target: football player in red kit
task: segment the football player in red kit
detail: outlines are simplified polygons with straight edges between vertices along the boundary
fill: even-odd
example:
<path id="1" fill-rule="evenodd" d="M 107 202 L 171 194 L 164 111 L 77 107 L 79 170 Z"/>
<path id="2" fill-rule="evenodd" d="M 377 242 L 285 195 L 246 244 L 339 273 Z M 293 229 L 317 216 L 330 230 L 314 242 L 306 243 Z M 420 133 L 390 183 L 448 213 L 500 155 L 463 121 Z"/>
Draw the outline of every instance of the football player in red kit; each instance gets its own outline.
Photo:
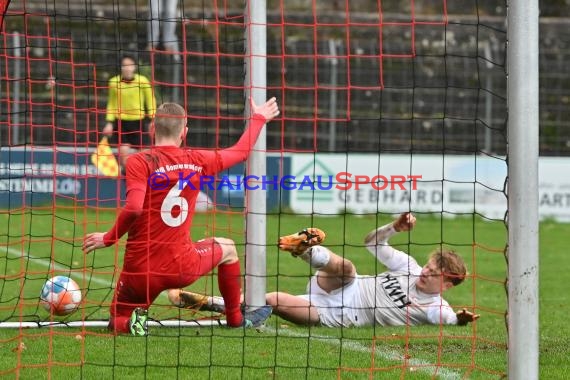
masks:
<path id="1" fill-rule="evenodd" d="M 112 228 L 107 232 L 88 233 L 84 238 L 83 249 L 86 253 L 115 244 L 124 234 L 128 234 L 123 266 L 111 306 L 109 328 L 116 333 L 130 333 L 134 335 L 147 335 L 146 318 L 147 309 L 161 292 L 168 289 L 186 287 L 216 267 L 218 268 L 218 285 L 226 306 L 226 320 L 229 327 L 253 327 L 261 325 L 271 314 L 271 306 L 265 306 L 243 313 L 240 307 L 241 279 L 240 263 L 234 241 L 224 238 L 214 238 L 191 242 L 190 235 L 194 208 L 200 189 L 201 179 L 204 175 L 209 177 L 247 159 L 264 125 L 280 113 L 274 97 L 259 107 L 251 100 L 252 117 L 249 126 L 235 145 L 224 150 L 195 150 L 180 147 L 188 132 L 186 111 L 176 103 L 163 103 L 156 111 L 153 128 L 155 143 L 152 148 L 133 155 L 128 160 L 126 174 L 126 203 Z"/>

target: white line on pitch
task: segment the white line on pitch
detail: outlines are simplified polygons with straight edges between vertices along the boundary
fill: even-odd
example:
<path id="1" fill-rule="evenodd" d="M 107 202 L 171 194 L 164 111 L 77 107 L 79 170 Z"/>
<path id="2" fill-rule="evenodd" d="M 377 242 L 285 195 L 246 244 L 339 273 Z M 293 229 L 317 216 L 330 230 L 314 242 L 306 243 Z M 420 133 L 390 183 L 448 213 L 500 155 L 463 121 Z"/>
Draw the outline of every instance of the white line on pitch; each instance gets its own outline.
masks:
<path id="1" fill-rule="evenodd" d="M 69 272 L 69 277 L 74 277 L 79 280 L 82 280 L 86 278 L 84 274 L 79 272 L 71 271 L 71 268 L 66 266 L 55 263 L 48 259 L 41 258 L 18 250 L 10 247 L 4 246 L 8 255 L 13 257 L 20 258 L 24 258 L 29 260 L 33 263 L 35 263 L 48 268 L 52 270 L 57 271 Z M 105 286 L 111 286 L 112 282 L 107 280 L 101 279 L 91 275 L 90 281 Z"/>
<path id="2" fill-rule="evenodd" d="M 277 335 L 286 335 L 294 337 L 305 337 L 312 340 L 316 340 L 321 342 L 338 346 L 344 349 L 372 354 L 372 349 L 364 344 L 344 338 L 342 339 L 336 338 L 331 336 L 306 334 L 296 332 L 284 329 L 272 329 Z M 436 365 L 425 360 L 414 358 L 407 360 L 408 364 L 416 369 L 416 371 L 422 372 L 433 375 L 434 371 L 432 367 L 436 367 Z M 403 361 L 404 359 L 403 355 L 394 350 L 390 350 L 377 346 L 374 351 L 375 355 L 390 361 Z M 457 372 L 448 369 L 440 366 L 437 370 L 437 376 L 443 379 L 449 380 L 456 379 L 460 379 L 461 375 Z"/>

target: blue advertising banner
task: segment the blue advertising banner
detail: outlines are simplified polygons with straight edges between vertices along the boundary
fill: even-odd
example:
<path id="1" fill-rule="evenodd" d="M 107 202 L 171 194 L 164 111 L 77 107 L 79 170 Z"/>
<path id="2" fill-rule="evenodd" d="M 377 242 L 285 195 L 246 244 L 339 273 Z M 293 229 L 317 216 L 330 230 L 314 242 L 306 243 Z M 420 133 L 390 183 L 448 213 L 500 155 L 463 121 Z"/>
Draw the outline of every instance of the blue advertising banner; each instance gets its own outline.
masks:
<path id="1" fill-rule="evenodd" d="M 37 147 L 0 148 L 0 208 L 9 208 L 34 207 L 64 200 L 85 202 L 86 205 L 108 207 L 117 207 L 124 191 L 120 185 L 122 181 L 116 178 L 104 177 L 99 177 L 97 168 L 91 164 L 90 157 L 92 150 L 85 149 L 81 150 L 57 149 Z"/>
<path id="2" fill-rule="evenodd" d="M 9 209 L 39 206 L 62 201 L 80 202 L 86 205 L 96 207 L 120 207 L 125 197 L 125 184 L 123 180 L 111 177 L 100 176 L 97 168 L 89 161 L 94 149 L 58 149 L 38 147 L 25 147 L 7 148 L 0 148 L 0 208 Z M 235 181 L 235 185 L 218 186 L 219 182 L 205 191 L 218 207 L 244 207 L 245 186 L 239 186 L 239 180 L 245 176 L 245 164 L 239 164 L 220 174 L 218 178 L 225 178 Z M 290 171 L 290 158 L 281 156 L 267 156 L 267 177 L 273 177 Z M 287 192 L 282 192 L 278 188 L 268 187 L 266 191 L 268 211 L 278 209 L 280 204 L 287 205 L 289 198 Z"/>

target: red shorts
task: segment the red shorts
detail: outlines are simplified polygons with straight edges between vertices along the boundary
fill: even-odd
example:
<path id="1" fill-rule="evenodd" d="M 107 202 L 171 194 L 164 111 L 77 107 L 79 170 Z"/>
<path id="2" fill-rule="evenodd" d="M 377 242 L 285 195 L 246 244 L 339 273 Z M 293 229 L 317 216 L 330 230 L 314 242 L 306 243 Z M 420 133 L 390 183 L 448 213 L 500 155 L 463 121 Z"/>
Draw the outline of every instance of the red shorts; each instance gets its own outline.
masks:
<path id="1" fill-rule="evenodd" d="M 176 260 L 164 267 L 157 268 L 157 272 L 126 271 L 124 267 L 117 283 L 110 311 L 111 316 L 109 324 L 109 328 L 117 333 L 129 333 L 127 323 L 134 309 L 140 307 L 147 309 L 163 290 L 181 288 L 188 286 L 215 268 L 222 259 L 222 247 L 212 238 L 198 241 L 193 245 L 192 249 L 182 255 Z"/>

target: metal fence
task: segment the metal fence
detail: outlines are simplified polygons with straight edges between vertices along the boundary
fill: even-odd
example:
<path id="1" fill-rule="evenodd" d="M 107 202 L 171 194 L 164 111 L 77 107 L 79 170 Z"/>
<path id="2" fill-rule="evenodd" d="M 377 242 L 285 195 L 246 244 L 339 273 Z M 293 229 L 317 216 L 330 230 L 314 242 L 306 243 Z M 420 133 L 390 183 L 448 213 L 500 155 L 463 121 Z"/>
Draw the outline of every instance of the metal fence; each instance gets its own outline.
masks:
<path id="1" fill-rule="evenodd" d="M 268 94 L 277 96 L 282 104 L 284 123 L 268 128 L 268 150 L 320 151 L 450 153 L 480 152 L 506 154 L 506 118 L 505 25 L 502 17 L 455 17 L 446 24 L 417 25 L 413 31 L 403 28 L 384 28 L 382 36 L 375 27 L 309 27 L 311 18 L 299 12 L 291 17 L 304 27 L 282 26 L 279 19 L 270 17 L 268 32 Z M 97 142 L 97 130 L 103 127 L 107 79 L 118 73 L 120 56 L 125 53 L 137 55 L 142 73 L 153 78 L 159 100 L 184 103 L 190 114 L 189 144 L 196 146 L 226 146 L 234 142 L 243 129 L 244 91 L 244 43 L 243 18 L 229 17 L 217 28 L 218 40 L 212 23 L 203 23 L 209 14 L 187 14 L 178 31 L 185 39 L 182 60 L 161 52 L 146 52 L 146 22 L 127 17 L 123 19 L 99 17 L 49 17 L 51 24 L 47 29 L 45 17 L 8 16 L 5 21 L 5 32 L 24 31 L 28 38 L 11 36 L 0 41 L 2 80 L 1 89 L 0 144 L 25 144 L 88 145 Z M 570 132 L 568 109 L 570 82 L 564 63 L 569 59 L 568 19 L 543 19 L 541 23 L 541 155 L 570 155 Z M 327 13 L 327 18 L 334 21 L 335 13 Z M 36 35 L 50 38 L 29 38 Z"/>

